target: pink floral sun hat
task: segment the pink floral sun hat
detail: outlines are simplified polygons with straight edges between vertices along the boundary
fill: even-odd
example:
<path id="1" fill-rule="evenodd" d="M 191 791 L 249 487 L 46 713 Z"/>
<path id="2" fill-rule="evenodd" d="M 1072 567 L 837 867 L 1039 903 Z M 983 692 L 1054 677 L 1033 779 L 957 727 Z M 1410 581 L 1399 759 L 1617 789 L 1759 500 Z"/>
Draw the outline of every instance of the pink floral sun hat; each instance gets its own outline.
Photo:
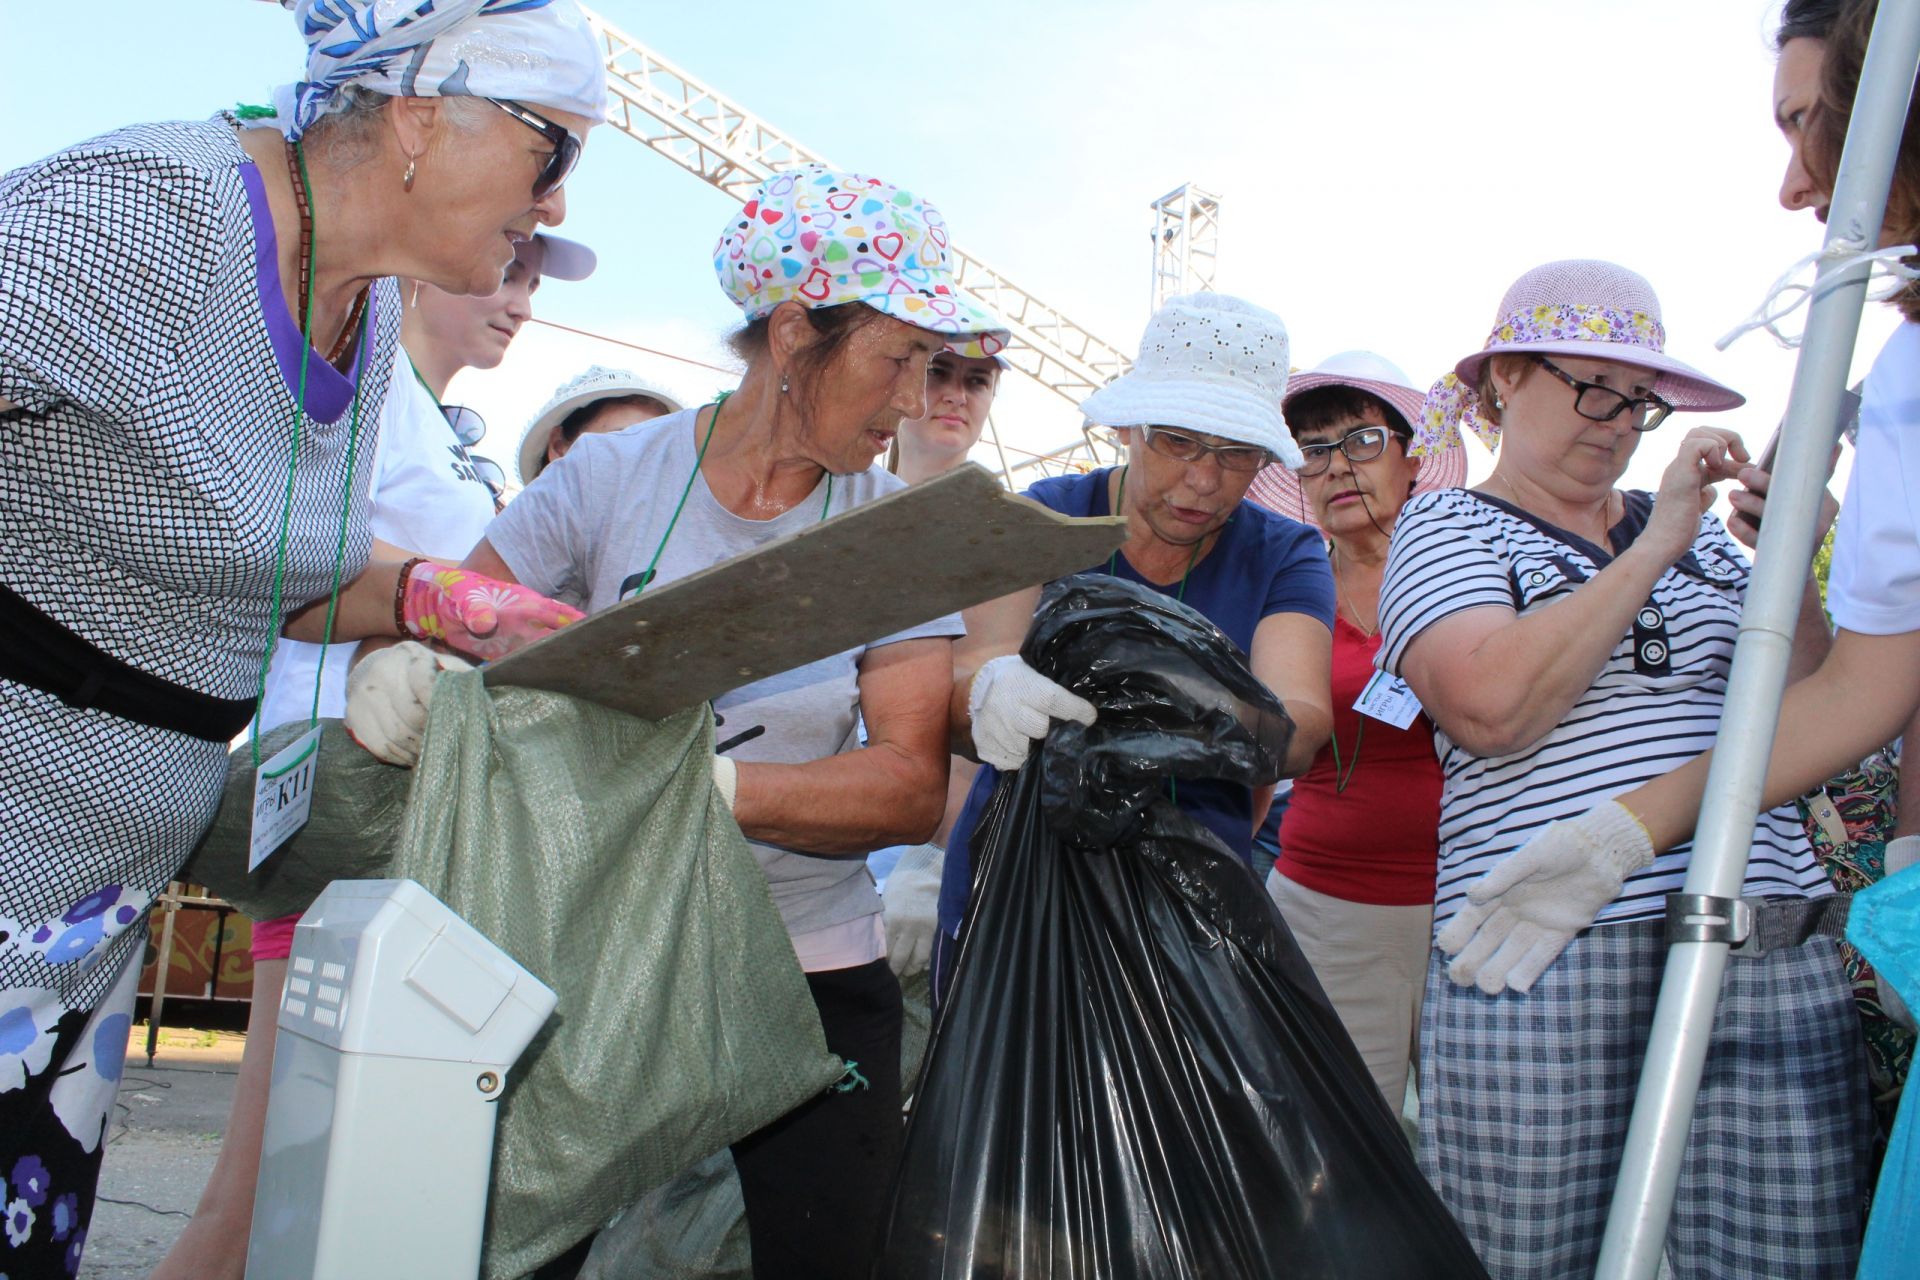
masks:
<path id="1" fill-rule="evenodd" d="M 1426 396 L 1397 365 L 1372 351 L 1356 350 L 1333 355 L 1311 370 L 1292 375 L 1287 384 L 1282 414 L 1304 393 L 1327 386 L 1348 387 L 1376 397 L 1395 409 L 1412 432 L 1420 425 Z M 1278 464 L 1263 468 L 1249 487 L 1248 497 L 1271 510 L 1318 528 L 1317 521 L 1294 472 Z M 1467 463 L 1464 445 L 1456 439 L 1452 446 L 1432 450 L 1421 456 L 1414 493 L 1461 486 L 1466 480 Z"/>
<path id="2" fill-rule="evenodd" d="M 950 336 L 947 346 L 958 354 L 974 358 L 995 357 L 1010 341 L 1006 323 L 962 292 L 952 272 L 948 232 L 943 218 L 931 201 L 881 180 L 812 163 L 779 173 L 762 182 L 722 234 L 714 252 L 714 266 L 722 287 L 751 322 L 791 299 L 810 309 L 860 302 L 913 326 Z"/>
<path id="3" fill-rule="evenodd" d="M 1502 353 L 1576 356 L 1620 362 L 1657 372 L 1654 392 L 1680 410 L 1707 412 L 1730 410 L 1745 403 L 1744 396 L 1665 353 L 1666 336 L 1656 293 L 1642 276 L 1616 264 L 1597 260 L 1563 260 L 1542 265 L 1523 274 L 1507 291 L 1484 349 L 1463 359 L 1429 390 L 1410 453 L 1419 455 L 1460 445 L 1463 424 L 1492 449 L 1498 447 L 1499 427 L 1480 412 L 1478 386 L 1486 361 Z"/>

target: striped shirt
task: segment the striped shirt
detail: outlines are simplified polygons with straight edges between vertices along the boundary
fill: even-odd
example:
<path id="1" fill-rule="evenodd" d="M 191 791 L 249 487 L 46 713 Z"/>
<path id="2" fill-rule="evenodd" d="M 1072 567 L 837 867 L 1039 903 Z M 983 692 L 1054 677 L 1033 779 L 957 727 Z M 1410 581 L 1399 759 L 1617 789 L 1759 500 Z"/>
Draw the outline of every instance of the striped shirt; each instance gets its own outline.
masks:
<path id="1" fill-rule="evenodd" d="M 1462 906 L 1470 884 L 1552 822 L 1575 817 L 1714 746 L 1750 564 L 1715 516 L 1705 515 L 1691 551 L 1663 574 L 1591 686 L 1546 737 L 1509 756 L 1477 757 L 1436 727 L 1435 739 L 1443 771 L 1435 930 Z M 1403 509 L 1395 528 L 1381 594 L 1382 668 L 1396 675 L 1413 639 L 1444 617 L 1472 608 L 1501 607 L 1523 616 L 1563 600 L 1634 541 L 1652 507 L 1650 494 L 1625 492 L 1625 516 L 1609 533 L 1610 552 L 1490 496 L 1443 489 L 1417 497 Z M 1791 804 L 1763 813 L 1756 827 L 1743 895 L 1813 897 L 1832 892 Z M 1665 894 L 1681 890 L 1692 846 L 1685 842 L 1657 856 L 1652 866 L 1629 877 L 1620 896 L 1598 913 L 1598 923 L 1662 918 Z"/>

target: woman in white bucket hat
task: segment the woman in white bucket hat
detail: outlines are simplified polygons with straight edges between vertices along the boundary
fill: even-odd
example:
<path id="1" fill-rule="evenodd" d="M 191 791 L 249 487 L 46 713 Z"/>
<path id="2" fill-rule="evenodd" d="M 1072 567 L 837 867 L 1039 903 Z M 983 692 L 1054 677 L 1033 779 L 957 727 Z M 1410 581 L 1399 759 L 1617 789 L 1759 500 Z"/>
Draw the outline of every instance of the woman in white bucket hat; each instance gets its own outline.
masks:
<path id="1" fill-rule="evenodd" d="M 1252 670 L 1271 687 L 1295 723 L 1286 775 L 1302 772 L 1326 740 L 1329 722 L 1328 687 L 1334 596 L 1324 552 L 1314 531 L 1244 499 L 1253 477 L 1275 458 L 1297 467 L 1301 457 L 1280 415 L 1289 366 L 1287 330 L 1278 315 L 1239 299 L 1211 293 L 1171 298 L 1149 322 L 1133 369 L 1082 403 L 1089 420 L 1121 431 L 1128 449 L 1125 466 L 1041 480 L 1026 495 L 1070 517 L 1125 515 L 1129 540 L 1110 560 L 1089 568 L 1149 585 L 1200 611 L 1250 655 Z M 1018 768 L 1055 717 L 1091 722 L 1094 708 L 1026 666 L 1017 655 L 1039 597 L 1039 586 L 970 611 L 967 637 L 956 645 L 955 747 L 984 762 L 950 838 L 944 871 L 934 965 L 936 998 L 943 998 L 971 880 L 969 837 L 1001 768 Z M 1244 786 L 1182 780 L 1177 802 L 1251 863 L 1253 834 L 1267 803 Z"/>
<path id="2" fill-rule="evenodd" d="M 1665 894 L 1681 890 L 1689 854 L 1684 843 L 1657 858 L 1644 830 L 1609 797 L 1673 768 L 1713 743 L 1750 564 L 1709 508 L 1713 483 L 1735 477 L 1748 454 L 1732 431 L 1697 427 L 1683 437 L 1655 495 L 1614 488 L 1642 437 L 1676 409 L 1729 410 L 1741 396 L 1667 354 L 1657 298 L 1644 278 L 1611 263 L 1569 260 L 1530 270 L 1506 294 L 1485 348 L 1463 360 L 1429 395 L 1422 443 L 1449 443 L 1463 422 L 1500 448 L 1495 472 L 1478 491 L 1437 491 L 1409 502 L 1396 526 L 1381 596 L 1382 668 L 1406 679 L 1434 722 L 1443 770 L 1435 953 L 1429 965 L 1420 1039 L 1420 1162 L 1495 1275 L 1587 1274 L 1593 1270 L 1663 967 Z M 1857 1245 L 1866 1097 L 1852 997 L 1831 939 L 1818 939 L 1730 965 L 1700 1099 L 1699 1122 L 1680 1177 L 1668 1254 L 1678 1275 L 1848 1275 Z M 1756 822 L 1745 895 L 1786 900 L 1783 916 L 1832 891 L 1791 806 L 1777 807 Z M 1528 841 L 1592 810 L 1600 821 L 1581 839 Z M 1818 650 L 1798 645 L 1795 666 L 1811 670 Z"/>
<path id="3" fill-rule="evenodd" d="M 519 445 L 517 465 L 522 484 L 531 484 L 545 467 L 563 456 L 582 435 L 622 430 L 638 423 L 684 410 L 679 400 L 661 387 L 626 370 L 594 365 L 561 385 L 533 419 Z"/>

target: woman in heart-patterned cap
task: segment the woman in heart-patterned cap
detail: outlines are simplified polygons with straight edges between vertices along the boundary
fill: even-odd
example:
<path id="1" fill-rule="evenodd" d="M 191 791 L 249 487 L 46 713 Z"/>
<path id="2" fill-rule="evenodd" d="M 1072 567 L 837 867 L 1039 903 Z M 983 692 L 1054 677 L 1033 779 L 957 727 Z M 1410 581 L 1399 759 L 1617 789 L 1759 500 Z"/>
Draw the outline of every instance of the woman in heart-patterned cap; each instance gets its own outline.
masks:
<path id="1" fill-rule="evenodd" d="M 748 319 L 732 343 L 747 367 L 737 390 L 710 404 L 657 418 L 645 430 L 582 436 L 495 519 L 464 567 L 597 611 L 905 487 L 879 463 L 905 421 L 925 416 L 929 360 L 940 351 L 988 355 L 1005 345 L 1005 326 L 959 290 L 950 272 L 945 223 L 925 200 L 879 181 L 813 166 L 770 178 L 725 229 L 715 258 L 721 279 Z M 877 848 L 927 841 L 943 816 L 948 762 L 947 711 L 960 618 L 952 615 L 716 697 L 715 787 L 755 851 L 817 1005 L 828 1048 L 849 1064 L 843 1085 L 734 1144 L 757 1275 L 824 1279 L 867 1275 L 900 1140 L 902 997 L 888 959 L 881 903 L 864 857 Z M 794 625 L 853 601 L 806 599 L 793 601 Z M 395 710 L 350 695 L 346 720 Z"/>

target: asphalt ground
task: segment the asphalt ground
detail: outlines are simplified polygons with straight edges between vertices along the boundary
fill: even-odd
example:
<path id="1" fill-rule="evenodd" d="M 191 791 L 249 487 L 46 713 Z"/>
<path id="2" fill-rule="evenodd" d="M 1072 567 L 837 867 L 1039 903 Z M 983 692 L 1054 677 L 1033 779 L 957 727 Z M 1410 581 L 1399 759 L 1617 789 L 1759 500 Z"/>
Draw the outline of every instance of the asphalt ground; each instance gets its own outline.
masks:
<path id="1" fill-rule="evenodd" d="M 147 1275 L 184 1228 L 211 1171 L 223 1137 L 245 1037 L 233 1032 L 163 1028 L 152 1067 L 146 1064 L 146 1023 L 132 1026 L 130 1045 L 102 1170 L 97 1204 L 82 1262 L 81 1280 L 139 1280 Z"/>

